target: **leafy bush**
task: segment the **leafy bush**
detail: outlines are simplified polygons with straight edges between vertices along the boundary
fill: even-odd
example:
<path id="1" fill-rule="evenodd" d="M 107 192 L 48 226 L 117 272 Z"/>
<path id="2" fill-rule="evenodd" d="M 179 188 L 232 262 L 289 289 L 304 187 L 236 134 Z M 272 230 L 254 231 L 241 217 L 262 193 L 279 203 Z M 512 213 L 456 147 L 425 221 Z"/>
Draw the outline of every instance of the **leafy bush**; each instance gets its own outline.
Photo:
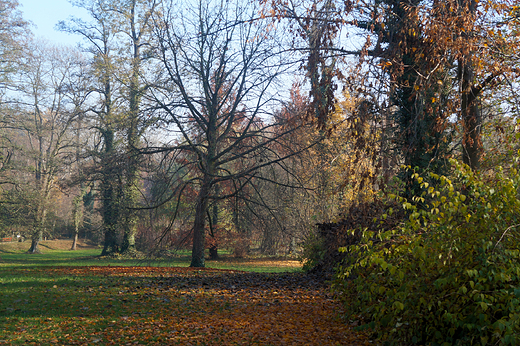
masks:
<path id="1" fill-rule="evenodd" d="M 375 230 L 378 229 L 393 229 L 399 224 L 403 217 L 403 212 L 399 205 L 394 201 L 376 199 L 351 205 L 341 219 L 336 222 L 316 224 L 316 229 L 304 243 L 304 250 L 302 256 L 304 264 L 304 270 L 323 274 L 328 277 L 335 273 L 335 269 L 344 259 L 346 254 L 337 252 L 339 248 L 348 246 L 359 243 L 361 236 L 361 229 Z M 393 208 L 395 211 L 391 217 L 386 217 L 383 223 L 376 221 L 385 213 L 388 208 Z M 357 232 L 351 232 L 351 228 L 356 228 Z"/>
<path id="2" fill-rule="evenodd" d="M 303 252 L 301 256 L 301 260 L 303 263 L 303 271 L 310 271 L 318 265 L 323 259 L 326 252 L 324 241 L 321 237 L 319 237 L 316 233 L 312 232 L 305 241 L 303 245 Z"/>
<path id="3" fill-rule="evenodd" d="M 483 176 L 474 173 L 467 167 L 452 160 L 453 170 L 451 178 L 430 174 L 428 182 L 416 174 L 412 175 L 425 192 L 411 201 L 394 196 L 410 214 L 404 225 L 389 231 L 364 232 L 360 243 L 347 249 L 351 254 L 339 271 L 334 286 L 341 293 L 349 313 L 365 318 L 363 328 L 370 328 L 388 345 L 418 344 L 425 345 L 520 345 L 520 202 L 519 198 L 520 174 L 514 169 L 506 173 L 498 169 L 494 176 Z"/>

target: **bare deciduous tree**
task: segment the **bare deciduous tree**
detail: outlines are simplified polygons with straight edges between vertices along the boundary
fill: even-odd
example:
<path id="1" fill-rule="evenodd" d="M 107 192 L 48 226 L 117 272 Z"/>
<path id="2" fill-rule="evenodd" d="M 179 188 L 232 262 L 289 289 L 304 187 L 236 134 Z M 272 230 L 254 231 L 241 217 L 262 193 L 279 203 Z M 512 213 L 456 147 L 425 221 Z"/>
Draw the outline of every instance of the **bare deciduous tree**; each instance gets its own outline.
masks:
<path id="1" fill-rule="evenodd" d="M 20 72 L 20 78 L 17 82 L 19 94 L 23 96 L 18 101 L 19 106 L 10 118 L 4 117 L 4 124 L 10 126 L 18 135 L 20 151 L 17 156 L 19 163 L 18 169 L 23 173 L 18 175 L 17 185 L 28 192 L 28 196 L 32 196 L 30 203 L 33 226 L 32 243 L 29 252 L 34 253 L 39 252 L 38 245 L 46 228 L 47 215 L 51 208 L 52 194 L 57 188 L 58 180 L 68 174 L 67 163 L 74 157 L 75 149 L 75 143 L 72 130 L 80 114 L 80 107 L 73 101 L 69 86 L 80 84 L 79 79 L 83 78 L 82 74 L 77 72 L 81 69 L 82 60 L 79 53 L 71 49 L 50 47 L 41 42 L 30 44 L 30 53 L 25 54 L 23 68 Z"/>
<path id="2" fill-rule="evenodd" d="M 256 20 L 257 10 L 253 4 L 245 4 L 239 1 L 201 1 L 184 11 L 177 3 L 171 2 L 165 7 L 162 16 L 156 18 L 157 53 L 162 64 L 161 83 L 155 87 L 153 95 L 162 112 L 162 118 L 176 143 L 157 150 L 166 152 L 185 151 L 185 163 L 194 172 L 190 180 L 182 182 L 196 186 L 196 197 L 193 230 L 192 268 L 205 266 L 204 258 L 206 218 L 210 201 L 234 196 L 250 183 L 259 168 L 281 161 L 291 154 L 280 155 L 272 149 L 275 143 L 293 129 L 279 132 L 272 121 L 270 110 L 274 106 L 276 83 L 287 67 L 276 41 L 270 33 L 269 23 Z M 215 186 L 232 182 L 233 191 L 215 196 Z"/>

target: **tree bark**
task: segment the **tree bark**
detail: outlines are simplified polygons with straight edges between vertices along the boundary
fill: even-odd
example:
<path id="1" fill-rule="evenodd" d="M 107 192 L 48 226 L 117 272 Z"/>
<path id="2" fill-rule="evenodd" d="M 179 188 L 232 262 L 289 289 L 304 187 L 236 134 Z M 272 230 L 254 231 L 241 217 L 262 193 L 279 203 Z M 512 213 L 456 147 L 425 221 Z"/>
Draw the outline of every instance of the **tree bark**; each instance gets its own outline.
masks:
<path id="1" fill-rule="evenodd" d="M 136 247 L 135 238 L 137 233 L 138 215 L 136 209 L 138 202 L 139 188 L 138 190 L 139 178 L 138 171 L 135 162 L 129 163 L 128 172 L 126 178 L 124 194 L 124 205 L 125 203 L 124 212 L 125 216 L 123 220 L 123 242 L 121 252 L 127 252 L 131 253 L 136 251 Z"/>
<path id="2" fill-rule="evenodd" d="M 468 165 L 471 169 L 476 170 L 479 168 L 482 151 L 481 131 L 482 119 L 478 102 L 479 91 L 474 87 L 475 77 L 473 62 L 473 52 L 469 51 L 463 58 L 459 59 L 459 69 L 461 88 L 461 117 L 463 129 L 462 152 L 463 162 Z M 475 20 L 477 4 L 475 0 L 459 0 L 462 11 L 466 12 L 473 22 Z M 462 35 L 467 41 L 469 35 L 465 30 Z"/>
<path id="3" fill-rule="evenodd" d="M 75 232 L 72 245 L 71 247 L 71 251 L 73 251 L 77 250 L 78 234 L 79 233 Z"/>
<path id="4" fill-rule="evenodd" d="M 214 227 L 218 224 L 218 206 L 216 202 L 215 202 L 213 206 L 212 214 L 212 221 L 210 225 L 211 233 L 209 234 L 213 237 L 215 237 L 214 231 Z M 209 249 L 209 255 L 211 260 L 215 260 L 219 258 L 218 251 L 218 245 L 215 241 Z M 218 191 L 218 184 L 217 187 L 217 191 Z M 215 193 L 218 195 L 218 192 Z M 210 217 L 209 215 L 208 218 Z"/>
<path id="5" fill-rule="evenodd" d="M 462 87 L 461 104 L 463 132 L 462 151 L 463 162 L 469 166 L 473 170 L 477 170 L 480 165 L 480 160 L 482 153 L 481 129 L 482 121 L 477 95 L 475 95 L 472 87 L 473 73 L 472 66 L 466 63 L 463 68 Z"/>
<path id="6" fill-rule="evenodd" d="M 31 246 L 27 253 L 32 254 L 40 254 L 41 252 L 39 248 L 39 242 L 40 242 L 42 238 L 33 236 L 31 240 Z"/>
<path id="7" fill-rule="evenodd" d="M 72 213 L 74 225 L 74 235 L 73 242 L 71 248 L 72 251 L 76 250 L 77 246 L 77 241 L 78 241 L 80 225 L 81 225 L 83 218 L 82 206 L 83 202 L 84 190 L 82 186 L 80 189 L 80 194 L 75 197 L 73 201 L 73 208 Z"/>
<path id="8" fill-rule="evenodd" d="M 27 253 L 33 254 L 37 254 L 41 253 L 41 252 L 39 248 L 39 244 L 43 238 L 43 233 L 45 221 L 46 214 L 45 210 L 40 210 L 41 206 L 38 211 L 37 220 L 36 219 L 35 229 L 32 235 L 31 244 L 31 246 Z"/>
<path id="9" fill-rule="evenodd" d="M 141 96 L 141 90 L 139 80 L 142 60 L 140 50 L 141 42 L 141 38 L 144 32 L 142 27 L 139 31 L 135 24 L 137 2 L 133 0 L 130 5 L 130 34 L 132 42 L 132 69 L 129 87 L 129 108 L 127 128 L 127 148 L 129 159 L 127 164 L 125 188 L 124 192 L 125 202 L 124 234 L 122 252 L 136 252 L 135 239 L 137 233 L 138 219 L 138 215 L 136 209 L 139 199 L 139 184 L 140 180 L 139 171 L 139 162 L 138 158 L 140 154 L 138 148 L 140 140 L 139 130 L 138 126 L 139 122 L 139 111 Z"/>
<path id="10" fill-rule="evenodd" d="M 103 134 L 105 142 L 105 151 L 103 159 L 103 178 L 101 186 L 103 197 L 103 208 L 102 213 L 105 238 L 103 251 L 101 255 L 104 256 L 120 251 L 117 242 L 117 230 L 120 213 L 119 199 L 116 186 L 118 182 L 117 176 L 115 174 L 113 164 L 111 157 L 113 153 L 113 149 L 114 132 L 111 130 L 105 130 Z"/>
<path id="11" fill-rule="evenodd" d="M 206 214 L 208 203 L 209 192 L 211 188 L 212 178 L 209 174 L 205 174 L 201 188 L 197 199 L 193 232 L 193 238 L 192 259 L 190 267 L 205 267 L 205 256 L 204 252 L 205 248 L 205 230 Z"/>

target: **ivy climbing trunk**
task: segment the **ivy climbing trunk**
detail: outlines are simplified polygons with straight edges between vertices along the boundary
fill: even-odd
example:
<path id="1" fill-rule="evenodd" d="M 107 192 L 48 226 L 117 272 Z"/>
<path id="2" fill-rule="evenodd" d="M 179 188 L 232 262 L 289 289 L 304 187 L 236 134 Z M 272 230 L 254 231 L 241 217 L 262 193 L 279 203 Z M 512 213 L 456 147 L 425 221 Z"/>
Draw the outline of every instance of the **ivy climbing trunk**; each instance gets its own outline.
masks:
<path id="1" fill-rule="evenodd" d="M 137 233 L 137 229 L 139 216 L 137 211 L 139 206 L 140 186 L 140 150 L 139 152 L 140 140 L 139 115 L 140 109 L 141 96 L 145 88 L 140 83 L 140 78 L 142 66 L 141 47 L 143 44 L 143 36 L 149 33 L 150 17 L 154 10 L 156 3 L 152 3 L 144 16 L 140 18 L 136 12 L 138 9 L 138 4 L 137 0 L 132 0 L 129 4 L 128 12 L 129 34 L 131 41 L 131 71 L 129 87 L 129 109 L 126 127 L 128 160 L 126 169 L 124 193 L 125 213 L 123 220 L 123 226 L 124 230 L 123 239 L 122 252 L 136 252 L 135 238 Z"/>
<path id="2" fill-rule="evenodd" d="M 447 156 L 448 148 L 444 139 L 446 134 L 442 125 L 444 121 L 444 115 L 442 102 L 444 83 L 446 71 L 442 68 L 436 69 L 436 60 L 426 55 L 432 48 L 430 41 L 424 39 L 425 35 L 417 9 L 424 0 L 400 1 L 386 1 L 391 10 L 387 18 L 386 27 L 383 37 L 388 46 L 385 50 L 386 70 L 389 74 L 392 86 L 391 101 L 396 106 L 395 119 L 397 125 L 396 140 L 400 145 L 400 150 L 403 156 L 405 165 L 420 171 L 427 170 L 441 175 L 444 171 L 445 167 L 443 158 Z M 403 170 L 401 175 L 406 185 L 405 196 L 410 197 L 420 194 L 422 190 L 415 180 L 411 178 L 413 170 Z M 431 83 L 423 78 L 427 75 L 436 83 Z"/>
<path id="3" fill-rule="evenodd" d="M 473 68 L 467 63 L 462 63 L 463 67 L 461 105 L 461 114 L 463 129 L 462 154 L 463 162 L 474 170 L 478 169 L 482 152 L 481 130 L 482 120 L 477 100 L 478 99 L 472 86 L 474 77 Z"/>
<path id="4" fill-rule="evenodd" d="M 105 151 L 103 157 L 103 165 L 102 163 L 103 174 L 101 183 L 101 187 L 103 199 L 103 206 L 102 210 L 104 233 L 105 237 L 104 246 L 102 253 L 103 256 L 118 252 L 119 248 L 117 240 L 117 233 L 120 210 L 118 194 L 117 192 L 118 178 L 113 165 L 114 137 L 114 131 L 110 129 L 103 130 L 103 136 L 105 144 Z"/>
<path id="5" fill-rule="evenodd" d="M 127 150 L 128 160 L 126 163 L 126 169 L 124 191 L 124 206 L 123 231 L 124 229 L 123 237 L 122 252 L 135 252 L 135 238 L 137 231 L 138 217 L 137 210 L 139 195 L 139 152 L 138 148 L 139 142 L 139 136 L 137 127 L 138 119 L 138 87 L 137 80 L 137 71 L 132 77 L 132 81 L 130 84 L 130 100 L 129 127 L 127 130 Z"/>
<path id="6" fill-rule="evenodd" d="M 459 75 L 461 91 L 461 116 L 463 132 L 462 149 L 463 162 L 474 170 L 478 169 L 483 149 L 481 138 L 481 131 L 482 119 L 478 102 L 478 97 L 482 88 L 475 85 L 474 58 L 474 52 L 469 48 L 459 60 Z M 459 0 L 459 4 L 462 14 L 462 21 L 469 17 L 470 27 L 475 20 L 477 7 L 477 2 L 474 0 Z M 461 35 L 463 39 L 470 40 L 471 32 L 466 32 L 469 30 L 464 30 Z"/>

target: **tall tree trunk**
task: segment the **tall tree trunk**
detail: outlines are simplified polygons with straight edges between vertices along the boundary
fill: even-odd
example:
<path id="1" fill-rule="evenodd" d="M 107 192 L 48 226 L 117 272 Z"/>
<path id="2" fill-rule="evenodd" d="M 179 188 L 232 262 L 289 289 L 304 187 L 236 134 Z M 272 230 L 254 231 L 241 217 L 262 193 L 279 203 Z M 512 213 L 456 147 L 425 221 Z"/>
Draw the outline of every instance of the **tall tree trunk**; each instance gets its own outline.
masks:
<path id="1" fill-rule="evenodd" d="M 43 239 L 43 235 L 45 227 L 47 212 L 47 207 L 46 202 L 49 197 L 49 193 L 48 193 L 50 189 L 48 185 L 49 181 L 48 181 L 47 177 L 41 174 L 41 166 L 36 175 L 36 182 L 38 194 L 37 203 L 36 213 L 34 223 L 34 230 L 31 238 L 31 246 L 27 253 L 41 253 L 39 246 L 39 242 Z"/>
<path id="2" fill-rule="evenodd" d="M 131 180 L 126 182 L 124 197 L 125 208 L 124 210 L 125 216 L 123 220 L 123 241 L 121 251 L 122 252 L 132 253 L 136 251 L 136 243 L 135 239 L 137 233 L 138 217 L 137 211 L 134 209 L 137 205 L 138 199 L 137 197 L 139 192 L 136 185 L 139 181 L 135 177 L 131 177 L 127 176 L 127 179 L 132 178 Z"/>
<path id="3" fill-rule="evenodd" d="M 210 218 L 211 222 L 210 227 L 211 232 L 210 234 L 214 239 L 216 236 L 215 232 L 215 228 L 219 222 L 218 217 L 218 203 L 215 201 L 213 205 L 212 216 L 208 215 L 208 219 Z M 210 259 L 215 260 L 219 258 L 218 251 L 218 244 L 215 240 L 209 249 L 209 253 Z M 220 192 L 219 187 L 217 184 L 215 187 L 215 196 L 218 196 Z"/>
<path id="4" fill-rule="evenodd" d="M 79 231 L 83 218 L 83 197 L 85 192 L 82 186 L 80 189 L 80 194 L 75 197 L 73 201 L 73 207 L 72 214 L 74 226 L 74 236 L 72 245 L 70 250 L 76 250 L 79 235 Z"/>
<path id="5" fill-rule="evenodd" d="M 87 194 L 82 181 L 79 188 L 79 194 L 73 198 L 73 206 L 72 213 L 74 225 L 74 235 L 73 242 L 71 246 L 71 251 L 75 251 L 77 248 L 77 244 L 79 236 L 79 230 L 81 225 L 83 221 L 83 209 L 84 207 L 83 198 Z M 81 174 L 80 161 L 80 132 L 82 121 L 81 117 L 77 123 L 76 134 L 75 133 L 76 156 L 76 163 L 78 172 L 76 173 Z"/>
<path id="6" fill-rule="evenodd" d="M 35 96 L 35 125 L 37 130 L 38 152 L 38 158 L 36 159 L 35 182 L 37 195 L 36 204 L 36 212 L 33 227 L 34 227 L 31 239 L 31 246 L 27 253 L 41 253 L 39 246 L 39 242 L 42 241 L 46 215 L 46 206 L 45 204 L 48 197 L 48 185 L 47 176 L 43 174 L 44 168 L 44 139 L 41 133 L 43 129 L 43 119 L 38 106 L 38 100 Z"/>
<path id="7" fill-rule="evenodd" d="M 463 129 L 462 152 L 463 162 L 468 165 L 471 169 L 476 170 L 480 167 L 480 160 L 482 153 L 481 129 L 482 121 L 477 95 L 474 94 L 473 83 L 473 67 L 468 63 L 464 63 L 463 67 L 461 104 L 462 122 Z"/>
<path id="8" fill-rule="evenodd" d="M 39 244 L 42 239 L 43 235 L 42 231 L 41 230 L 34 233 L 31 240 L 31 246 L 27 253 L 32 254 L 37 254 L 41 253 L 40 249 L 39 248 Z"/>
<path id="9" fill-rule="evenodd" d="M 208 205 L 209 195 L 213 177 L 207 173 L 204 176 L 203 182 L 197 199 L 194 224 L 193 229 L 193 238 L 192 259 L 190 267 L 205 267 L 205 256 L 204 252 L 205 248 L 205 231 L 206 213 Z"/>
<path id="10" fill-rule="evenodd" d="M 417 168 L 421 171 L 426 170 L 440 174 L 444 172 L 445 167 L 442 159 L 447 153 L 447 148 L 442 146 L 443 128 L 435 125 L 444 118 L 438 106 L 439 101 L 431 101 L 434 95 L 442 93 L 442 86 L 423 84 L 421 80 L 423 74 L 428 74 L 431 69 L 427 60 L 424 56 L 423 51 L 428 49 L 428 43 L 423 40 L 421 23 L 415 10 L 416 6 L 420 6 L 421 0 L 405 1 L 399 0 L 387 2 L 392 6 L 392 15 L 388 20 L 388 47 L 386 51 L 385 58 L 391 63 L 388 69 L 393 87 L 391 100 L 399 108 L 395 114 L 395 119 L 398 126 L 397 139 L 400 143 L 405 165 L 413 169 Z M 412 176 L 413 172 L 409 170 L 401 171 L 401 176 L 405 183 L 405 195 L 409 198 L 421 193 L 422 189 Z M 438 71 L 436 75 L 441 76 L 445 71 Z"/>
<path id="11" fill-rule="evenodd" d="M 46 210 L 41 204 L 38 208 L 36 219 L 34 233 L 33 231 L 31 242 L 31 246 L 27 253 L 33 254 L 40 253 L 39 244 L 43 238 L 43 233 L 45 224 L 46 214 Z M 43 204 L 43 201 L 38 202 Z"/>
<path id="12" fill-rule="evenodd" d="M 101 255 L 104 256 L 119 252 L 119 247 L 117 241 L 117 234 L 119 215 L 119 206 L 117 205 L 117 201 L 115 189 L 109 176 L 104 178 L 105 179 L 102 183 L 103 197 L 103 222 L 105 239 L 104 242 L 104 247 Z"/>
<path id="13" fill-rule="evenodd" d="M 474 63 L 474 52 L 469 51 L 463 58 L 459 59 L 459 76 L 461 88 L 461 117 L 463 130 L 462 151 L 463 162 L 468 165 L 471 169 L 476 170 L 479 168 L 482 151 L 481 131 L 482 119 L 478 103 L 479 89 L 474 86 L 475 82 Z M 477 6 L 476 0 L 459 0 L 462 12 L 460 15 L 464 17 L 469 16 L 472 23 L 475 19 Z M 462 36 L 469 41 L 471 33 L 464 29 Z"/>
<path id="14" fill-rule="evenodd" d="M 104 232 L 105 236 L 104 247 L 102 253 L 103 256 L 118 252 L 119 248 L 117 241 L 117 232 L 120 214 L 119 196 L 117 186 L 119 180 L 115 173 L 112 160 L 113 150 L 114 132 L 111 130 L 105 130 L 103 134 L 105 142 L 105 152 L 103 158 L 103 176 L 101 184 L 101 188 L 103 197 L 103 207 L 102 211 Z"/>
<path id="15" fill-rule="evenodd" d="M 141 64 L 140 48 L 141 42 L 141 34 L 137 30 L 135 21 L 136 15 L 136 8 L 137 2 L 133 0 L 130 6 L 130 24 L 132 44 L 132 69 L 129 88 L 129 107 L 127 135 L 127 149 L 129 157 L 126 172 L 124 192 L 124 201 L 125 203 L 123 225 L 124 230 L 123 239 L 122 252 L 135 252 L 135 238 L 137 233 L 138 219 L 138 215 L 136 209 L 138 205 L 139 195 L 139 152 L 138 148 L 139 144 L 139 131 L 138 127 L 139 119 L 140 90 L 139 79 Z"/>
<path id="16" fill-rule="evenodd" d="M 139 180 L 138 163 L 136 157 L 137 154 L 134 146 L 134 149 L 130 149 L 130 158 L 128 164 L 125 184 L 124 189 L 124 207 L 122 211 L 124 212 L 123 225 L 123 242 L 121 252 L 125 252 L 132 253 L 136 251 L 135 238 L 137 233 L 138 217 L 136 207 L 138 206 L 139 192 Z"/>
<path id="17" fill-rule="evenodd" d="M 77 246 L 78 238 L 79 235 L 77 231 L 76 233 L 75 231 L 73 241 L 71 248 L 71 251 L 73 251 L 77 250 Z"/>

